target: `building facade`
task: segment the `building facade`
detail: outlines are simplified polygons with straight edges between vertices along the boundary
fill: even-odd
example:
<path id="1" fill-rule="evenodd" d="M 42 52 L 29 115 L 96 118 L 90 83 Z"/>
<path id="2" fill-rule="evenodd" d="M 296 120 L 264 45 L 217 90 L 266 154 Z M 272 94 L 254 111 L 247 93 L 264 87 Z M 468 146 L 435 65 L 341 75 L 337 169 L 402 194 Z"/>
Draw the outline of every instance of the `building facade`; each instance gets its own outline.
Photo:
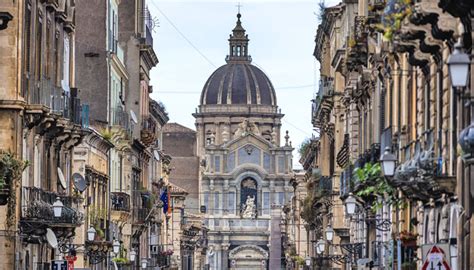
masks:
<path id="1" fill-rule="evenodd" d="M 281 233 L 279 223 L 282 206 L 291 199 L 292 189 L 289 183 L 292 173 L 292 148 L 287 135 L 283 146 L 280 146 L 280 131 L 282 114 L 278 108 L 275 91 L 268 77 L 258 68 L 252 64 L 249 52 L 249 40 L 242 26 L 239 13 L 237 23 L 229 39 L 229 54 L 226 59 L 227 64 L 217 69 L 206 82 L 202 92 L 199 108 L 193 115 L 196 119 L 197 143 L 197 155 L 202 159 L 199 191 L 201 208 L 205 215 L 205 224 L 209 227 L 207 258 L 210 269 L 275 269 L 282 267 Z"/>
<path id="2" fill-rule="evenodd" d="M 318 28 L 314 55 L 320 63 L 320 85 L 313 101 L 312 120 L 313 126 L 318 129 L 319 137 L 307 143 L 301 160 L 311 181 L 318 183 L 310 192 L 321 194 L 324 188 L 321 183 L 327 177 L 334 179 L 330 186 L 333 201 L 340 203 L 324 205 L 317 204 L 323 199 L 312 199 L 308 206 L 314 213 L 326 208 L 320 227 L 317 215 L 309 215 L 306 221 L 316 223 L 309 233 L 314 235 L 311 267 L 324 269 L 328 265 L 341 269 L 358 268 L 383 269 L 397 267 L 404 269 L 420 269 L 427 261 L 427 254 L 436 248 L 444 252 L 443 260 L 453 269 L 470 269 L 470 241 L 471 196 L 466 194 L 465 189 L 470 186 L 470 160 L 464 144 L 457 144 L 465 138 L 462 132 L 471 116 L 469 106 L 463 106 L 463 95 L 455 91 L 451 81 L 448 63 L 458 41 L 469 54 L 472 42 L 471 19 L 467 14 L 473 3 L 448 1 L 346 1 L 322 11 L 322 21 Z M 396 164 L 394 173 L 382 174 L 385 157 L 394 157 Z M 328 241 L 326 220 L 335 232 L 334 240 Z M 344 212 L 336 205 L 346 205 Z M 321 159 L 328 156 L 329 160 Z"/>

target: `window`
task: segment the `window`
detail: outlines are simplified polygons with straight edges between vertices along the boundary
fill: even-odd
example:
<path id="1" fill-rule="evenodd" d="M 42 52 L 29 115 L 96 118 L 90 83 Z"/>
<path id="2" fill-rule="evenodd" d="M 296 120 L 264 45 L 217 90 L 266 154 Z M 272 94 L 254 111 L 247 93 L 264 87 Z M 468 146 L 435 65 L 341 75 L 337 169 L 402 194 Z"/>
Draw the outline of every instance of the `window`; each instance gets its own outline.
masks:
<path id="1" fill-rule="evenodd" d="M 263 192 L 263 204 L 262 211 L 263 215 L 269 215 L 270 213 L 270 193 L 268 192 Z"/>
<path id="2" fill-rule="evenodd" d="M 221 171 L 220 160 L 220 156 L 214 156 L 214 166 L 215 172 L 219 172 L 218 173 Z"/>
<path id="3" fill-rule="evenodd" d="M 30 53 L 31 47 L 30 49 L 31 39 L 31 7 L 28 3 L 26 6 L 25 15 L 25 26 L 24 48 L 25 70 L 24 68 L 25 82 L 24 87 L 22 93 L 24 97 L 28 91 L 29 87 L 29 83 L 30 65 Z"/>
<path id="4" fill-rule="evenodd" d="M 214 208 L 213 206 L 214 210 L 214 214 L 219 214 L 221 213 L 220 209 L 220 205 L 219 201 L 220 199 L 220 195 L 217 191 L 214 195 Z"/>
<path id="5" fill-rule="evenodd" d="M 62 86 L 65 91 L 69 92 L 69 82 L 70 76 L 69 68 L 70 61 L 69 63 L 70 57 L 70 42 L 69 37 L 68 35 L 64 35 L 64 39 L 63 56 L 63 77 Z"/>
<path id="6" fill-rule="evenodd" d="M 274 199 L 274 203 L 277 205 L 283 205 L 284 203 L 284 192 L 277 192 L 275 195 Z"/>
<path id="7" fill-rule="evenodd" d="M 228 213 L 232 215 L 236 214 L 235 213 L 235 203 L 236 193 L 234 192 L 229 192 L 228 195 Z"/>
<path id="8" fill-rule="evenodd" d="M 51 20 L 49 19 L 47 20 L 46 29 L 46 57 L 45 74 L 49 79 L 51 75 L 51 35 Z"/>
<path id="9" fill-rule="evenodd" d="M 42 32 L 43 28 L 43 24 L 42 17 L 38 16 L 37 26 L 36 33 L 36 53 L 35 57 L 36 61 L 35 65 L 36 71 L 35 69 L 36 75 L 36 79 L 39 81 L 41 78 L 42 58 L 43 51 L 42 50 L 42 37 L 43 33 Z"/>
<path id="10" fill-rule="evenodd" d="M 203 200 L 202 205 L 205 206 L 206 210 L 207 213 L 209 210 L 209 192 L 207 191 L 205 192 L 204 192 L 203 196 Z"/>
<path id="11" fill-rule="evenodd" d="M 54 58 L 55 66 L 55 85 L 59 85 L 58 84 L 60 81 L 61 68 L 60 61 L 60 43 L 59 38 L 60 36 L 59 31 L 56 31 L 54 35 L 54 46 L 55 60 Z"/>

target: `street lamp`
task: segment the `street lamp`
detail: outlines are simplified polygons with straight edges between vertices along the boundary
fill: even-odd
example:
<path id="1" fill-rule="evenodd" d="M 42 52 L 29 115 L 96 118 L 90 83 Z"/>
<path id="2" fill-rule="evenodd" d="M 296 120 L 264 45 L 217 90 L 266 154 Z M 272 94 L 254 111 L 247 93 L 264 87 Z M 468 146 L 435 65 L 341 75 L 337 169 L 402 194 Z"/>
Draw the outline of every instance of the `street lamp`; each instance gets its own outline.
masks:
<path id="1" fill-rule="evenodd" d="M 448 64 L 451 81 L 453 87 L 466 87 L 468 79 L 470 60 L 469 56 L 463 52 L 462 47 L 463 47 L 460 40 L 455 44 L 453 53 L 448 57 L 447 64 Z"/>
<path id="2" fill-rule="evenodd" d="M 316 250 L 318 254 L 320 254 L 324 252 L 325 248 L 325 241 L 321 239 L 317 242 L 316 246 Z"/>
<path id="3" fill-rule="evenodd" d="M 147 267 L 148 262 L 146 258 L 142 258 L 141 263 L 141 267 L 142 269 L 146 269 Z"/>
<path id="4" fill-rule="evenodd" d="M 380 159 L 384 176 L 388 177 L 392 177 L 395 173 L 396 162 L 397 160 L 394 154 L 391 153 L 390 148 L 391 147 L 387 147 L 386 146 L 385 151 Z"/>
<path id="5" fill-rule="evenodd" d="M 113 248 L 113 252 L 114 254 L 118 254 L 120 250 L 120 242 L 118 240 L 114 239 L 113 242 L 112 246 Z"/>
<path id="6" fill-rule="evenodd" d="M 91 226 L 87 231 L 88 241 L 94 241 L 96 235 L 96 231 L 94 227 Z"/>
<path id="7" fill-rule="evenodd" d="M 309 267 L 311 264 L 311 259 L 308 255 L 305 260 L 306 267 L 307 265 Z"/>
<path id="8" fill-rule="evenodd" d="M 53 209 L 53 211 L 54 217 L 58 218 L 61 217 L 63 208 L 64 206 L 62 202 L 59 197 L 57 197 L 55 202 L 54 202 L 52 207 Z"/>
<path id="9" fill-rule="evenodd" d="M 459 143 L 463 152 L 464 153 L 462 157 L 464 161 L 468 164 L 474 163 L 474 117 L 472 117 L 471 123 L 469 126 L 462 130 L 459 136 Z"/>
<path id="10" fill-rule="evenodd" d="M 135 261 L 136 257 L 136 253 L 135 249 L 132 249 L 130 252 L 130 261 L 133 262 Z"/>
<path id="11" fill-rule="evenodd" d="M 326 237 L 327 241 L 332 241 L 334 236 L 334 229 L 329 225 L 328 225 L 325 232 L 326 233 Z"/>
<path id="12" fill-rule="evenodd" d="M 344 203 L 346 208 L 346 211 L 348 215 L 353 215 L 355 214 L 357 202 L 355 198 L 352 193 L 349 193 L 349 196 L 345 199 Z"/>

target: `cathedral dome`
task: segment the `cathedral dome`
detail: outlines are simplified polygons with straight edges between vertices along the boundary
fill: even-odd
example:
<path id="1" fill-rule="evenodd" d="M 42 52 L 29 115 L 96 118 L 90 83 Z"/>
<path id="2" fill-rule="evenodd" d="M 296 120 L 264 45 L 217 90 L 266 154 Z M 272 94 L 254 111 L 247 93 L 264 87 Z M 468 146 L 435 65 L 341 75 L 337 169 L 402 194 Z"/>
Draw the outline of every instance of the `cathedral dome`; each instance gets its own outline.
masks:
<path id="1" fill-rule="evenodd" d="M 277 106 L 276 95 L 271 82 L 264 72 L 257 67 L 251 64 L 251 58 L 248 52 L 248 37 L 245 33 L 245 29 L 241 25 L 240 14 L 237 14 L 237 23 L 229 39 L 229 48 L 230 54 L 226 58 L 227 64 L 220 67 L 214 71 L 205 84 L 202 92 L 200 101 L 201 105 L 225 104 L 233 104 L 237 105 L 250 104 Z"/>

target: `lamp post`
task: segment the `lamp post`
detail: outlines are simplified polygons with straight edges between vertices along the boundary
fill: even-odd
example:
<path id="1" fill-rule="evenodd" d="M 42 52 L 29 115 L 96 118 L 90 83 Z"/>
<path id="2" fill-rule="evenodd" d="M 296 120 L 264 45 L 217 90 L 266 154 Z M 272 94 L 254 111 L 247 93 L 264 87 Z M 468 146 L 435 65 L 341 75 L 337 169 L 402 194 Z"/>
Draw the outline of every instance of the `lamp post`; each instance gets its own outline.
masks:
<path id="1" fill-rule="evenodd" d="M 356 210 L 357 202 L 356 198 L 354 197 L 352 193 L 349 193 L 348 197 L 346 198 L 344 202 L 346 210 L 346 213 L 351 216 L 355 214 Z"/>
<path id="2" fill-rule="evenodd" d="M 386 177 L 393 177 L 395 173 L 396 163 L 397 159 L 395 155 L 391 153 L 390 148 L 391 147 L 386 147 L 384 152 L 380 160 L 382 167 L 383 175 Z"/>
<path id="3" fill-rule="evenodd" d="M 91 226 L 87 231 L 87 235 L 88 241 L 94 241 L 96 235 L 96 231 L 94 227 Z"/>
<path id="4" fill-rule="evenodd" d="M 53 213 L 55 218 L 57 218 L 61 217 L 63 208 L 64 206 L 62 202 L 59 197 L 57 197 L 55 202 L 54 202 L 52 207 L 53 209 Z"/>
<path id="5" fill-rule="evenodd" d="M 326 236 L 326 240 L 330 242 L 333 240 L 334 236 L 334 229 L 329 225 L 328 225 L 325 231 Z"/>
<path id="6" fill-rule="evenodd" d="M 320 239 L 316 244 L 316 250 L 318 254 L 322 254 L 324 252 L 325 248 L 325 244 L 326 244 L 324 240 Z"/>
<path id="7" fill-rule="evenodd" d="M 131 262 L 135 262 L 136 256 L 137 253 L 136 253 L 135 249 L 132 249 L 130 252 L 130 260 Z"/>
<path id="8" fill-rule="evenodd" d="M 148 264 L 148 262 L 146 258 L 142 258 L 141 263 L 141 267 L 142 269 L 146 269 Z"/>
<path id="9" fill-rule="evenodd" d="M 469 55 L 463 52 L 463 47 L 460 40 L 455 44 L 453 53 L 449 56 L 447 62 L 449 69 L 449 73 L 451 81 L 452 86 L 457 88 L 461 87 L 462 88 L 466 87 L 468 79 L 469 71 L 470 60 Z"/>
<path id="10" fill-rule="evenodd" d="M 120 242 L 118 240 L 114 239 L 113 242 L 112 246 L 113 248 L 113 253 L 117 256 L 120 251 Z"/>
<path id="11" fill-rule="evenodd" d="M 472 173 L 469 167 L 474 163 L 474 106 L 472 106 L 472 97 L 474 89 L 470 89 L 470 94 L 467 98 L 470 100 L 470 104 L 471 114 L 470 112 L 471 121 L 470 125 L 463 129 L 459 134 L 458 142 L 463 152 L 462 158 L 466 166 L 462 169 L 458 170 L 457 174 L 457 184 L 459 192 L 457 195 L 461 198 L 461 203 L 467 214 L 463 216 L 460 220 L 462 230 L 458 232 L 457 238 L 458 244 L 461 248 L 458 251 L 459 260 L 461 261 L 461 268 L 466 268 L 469 264 L 470 257 L 465 255 L 470 249 L 470 237 L 466 228 L 471 228 L 470 220 L 465 216 L 470 216 L 471 212 L 471 193 L 470 195 L 471 185 Z M 449 73 L 453 90 L 458 90 L 458 95 L 462 100 L 464 91 L 459 91 L 464 89 L 468 86 L 469 72 L 469 66 L 471 65 L 470 56 L 464 52 L 460 38 L 455 45 L 452 53 L 448 58 L 447 62 L 449 69 Z M 457 122 L 453 120 L 453 144 L 455 144 L 457 125 L 464 128 L 465 124 L 462 111 L 457 110 L 457 100 L 452 99 L 453 108 L 452 113 L 456 116 Z M 471 81 L 474 79 L 471 73 Z M 451 94 L 454 98 L 455 93 Z"/>

